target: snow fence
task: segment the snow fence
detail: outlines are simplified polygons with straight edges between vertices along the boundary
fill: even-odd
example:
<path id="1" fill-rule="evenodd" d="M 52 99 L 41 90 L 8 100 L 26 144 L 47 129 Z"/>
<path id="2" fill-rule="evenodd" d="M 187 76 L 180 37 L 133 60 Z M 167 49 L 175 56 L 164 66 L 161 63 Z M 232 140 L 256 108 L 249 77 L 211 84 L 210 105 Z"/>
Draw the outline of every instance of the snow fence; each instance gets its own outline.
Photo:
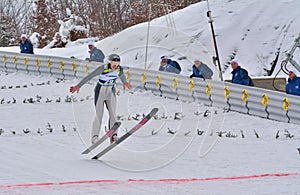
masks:
<path id="1" fill-rule="evenodd" d="M 282 92 L 273 91 L 255 87 L 251 87 L 213 80 L 205 80 L 197 78 L 190 79 L 189 77 L 181 75 L 177 75 L 169 73 L 122 66 L 124 67 L 127 80 L 131 83 L 134 90 L 148 90 L 161 97 L 175 99 L 179 101 L 197 102 L 204 105 L 218 107 L 224 109 L 224 111 L 235 111 L 268 119 L 291 123 L 300 124 L 300 97 L 286 94 Z M 52 56 L 24 54 L 0 51 L 2 62 L 0 65 L 0 71 L 7 73 L 19 71 L 25 72 L 29 74 L 40 75 L 51 75 L 60 79 L 67 79 L 82 78 L 102 63 L 84 61 L 79 59 L 65 58 Z"/>

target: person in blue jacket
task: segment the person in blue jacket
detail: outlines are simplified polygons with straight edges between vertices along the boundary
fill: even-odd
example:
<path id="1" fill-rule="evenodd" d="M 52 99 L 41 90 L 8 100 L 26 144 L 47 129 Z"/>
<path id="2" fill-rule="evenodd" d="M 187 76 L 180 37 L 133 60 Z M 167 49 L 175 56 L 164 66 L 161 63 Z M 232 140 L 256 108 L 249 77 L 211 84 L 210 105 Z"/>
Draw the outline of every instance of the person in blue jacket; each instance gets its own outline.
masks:
<path id="1" fill-rule="evenodd" d="M 181 72 L 181 68 L 178 62 L 170 59 L 169 58 L 167 55 L 163 55 L 161 58 L 161 62 L 160 64 L 159 71 L 163 71 L 179 74 Z"/>
<path id="2" fill-rule="evenodd" d="M 86 60 L 91 61 L 104 62 L 104 60 L 105 56 L 101 50 L 96 47 L 95 46 L 94 42 L 92 41 L 91 40 L 88 44 L 88 47 L 90 51 L 89 50 L 90 56 L 91 57 L 86 59 Z"/>
<path id="3" fill-rule="evenodd" d="M 207 79 L 211 79 L 213 74 L 213 72 L 207 65 L 202 62 L 201 62 L 199 58 L 195 58 L 194 61 L 194 65 L 192 66 L 193 72 L 191 76 L 190 74 L 190 78 L 195 77 Z"/>
<path id="4" fill-rule="evenodd" d="M 233 69 L 231 73 L 232 73 L 232 83 L 244 85 L 251 86 L 253 86 L 253 84 L 252 80 L 249 76 L 247 70 L 244 69 L 239 66 L 237 59 L 232 59 L 230 63 L 232 68 Z"/>
<path id="5" fill-rule="evenodd" d="M 31 42 L 29 41 L 31 40 L 28 40 L 26 35 L 24 34 L 21 35 L 20 47 L 21 53 L 34 54 L 33 50 L 33 46 Z"/>
<path id="6" fill-rule="evenodd" d="M 289 69 L 289 74 L 288 83 L 286 85 L 286 93 L 289 94 L 296 95 L 300 96 L 300 77 L 297 77 L 297 71 L 295 69 L 291 69 L 290 71 Z"/>

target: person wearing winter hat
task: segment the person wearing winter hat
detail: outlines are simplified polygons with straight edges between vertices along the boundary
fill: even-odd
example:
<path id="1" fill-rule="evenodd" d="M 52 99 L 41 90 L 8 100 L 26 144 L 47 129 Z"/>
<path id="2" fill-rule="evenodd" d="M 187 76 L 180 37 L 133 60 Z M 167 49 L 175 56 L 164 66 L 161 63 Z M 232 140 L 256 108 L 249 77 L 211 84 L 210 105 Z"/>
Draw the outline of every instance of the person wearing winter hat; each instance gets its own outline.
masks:
<path id="1" fill-rule="evenodd" d="M 300 77 L 297 77 L 297 73 L 298 71 L 294 68 L 293 68 L 289 70 L 289 74 L 287 75 L 289 75 L 288 82 L 286 85 L 286 93 L 289 94 L 296 95 L 300 96 Z"/>
<path id="2" fill-rule="evenodd" d="M 239 66 L 239 63 L 237 59 L 232 59 L 230 62 L 232 69 L 233 69 L 231 73 L 232 73 L 232 83 L 244 85 L 250 86 L 254 86 L 253 83 L 252 79 L 249 76 L 247 70 L 244 69 Z"/>
<path id="3" fill-rule="evenodd" d="M 181 72 L 181 68 L 178 62 L 174 60 L 171 60 L 167 55 L 163 55 L 162 57 L 161 55 L 161 61 L 159 69 L 159 71 L 163 71 L 179 74 Z"/>
<path id="4" fill-rule="evenodd" d="M 98 81 L 94 90 L 94 101 L 96 112 L 96 117 L 93 123 L 92 129 L 91 140 L 94 144 L 98 139 L 102 121 L 104 109 L 104 103 L 109 113 L 109 123 L 108 127 L 111 128 L 117 120 L 116 113 L 116 79 L 120 78 L 123 84 L 123 88 L 131 89 L 131 84 L 127 81 L 123 69 L 120 65 L 120 56 L 116 54 L 111 54 L 108 58 L 109 63 L 102 65 L 97 68 L 92 72 L 81 80 L 77 85 L 70 87 L 70 93 L 79 92 L 80 88 L 94 77 L 97 76 L 99 77 Z M 110 136 L 111 143 L 117 140 L 117 133 Z"/>
<path id="5" fill-rule="evenodd" d="M 298 73 L 297 69 L 293 68 L 290 68 L 289 71 L 289 73 L 294 73 L 294 74 L 296 77 Z"/>
<path id="6" fill-rule="evenodd" d="M 104 60 L 105 56 L 101 50 L 96 47 L 95 48 L 95 44 L 94 41 L 90 41 L 88 44 L 88 45 L 90 56 L 89 58 L 86 58 L 86 60 L 91 61 L 104 62 Z"/>
<path id="7" fill-rule="evenodd" d="M 212 78 L 213 72 L 209 67 L 200 60 L 200 58 L 195 58 L 194 61 L 194 63 L 192 67 L 193 71 L 192 75 L 190 75 L 190 78 L 197 77 L 199 78 L 210 79 Z"/>
<path id="8" fill-rule="evenodd" d="M 29 39 L 28 40 L 26 34 L 22 34 L 20 38 L 21 38 L 20 43 L 19 41 L 21 53 L 32 54 L 34 54 L 33 47 L 33 45 Z"/>

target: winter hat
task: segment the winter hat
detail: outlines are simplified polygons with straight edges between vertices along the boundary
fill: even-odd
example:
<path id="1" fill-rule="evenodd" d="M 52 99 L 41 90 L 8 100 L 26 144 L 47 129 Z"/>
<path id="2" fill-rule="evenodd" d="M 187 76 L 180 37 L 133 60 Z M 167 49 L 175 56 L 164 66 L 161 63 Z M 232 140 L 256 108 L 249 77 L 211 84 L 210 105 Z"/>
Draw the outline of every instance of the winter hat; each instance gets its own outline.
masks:
<path id="1" fill-rule="evenodd" d="M 23 38 L 27 38 L 27 35 L 26 34 L 22 34 L 21 37 L 21 38 L 25 37 Z"/>
<path id="2" fill-rule="evenodd" d="M 94 41 L 90 41 L 88 44 L 88 46 L 95 46 Z"/>
<path id="3" fill-rule="evenodd" d="M 195 57 L 194 60 L 194 62 L 199 61 L 200 62 L 201 61 L 199 57 Z"/>
<path id="4" fill-rule="evenodd" d="M 289 68 L 289 72 L 293 72 L 296 76 L 297 74 L 297 70 L 295 68 L 291 68 L 290 70 Z"/>
<path id="5" fill-rule="evenodd" d="M 239 64 L 237 58 L 236 60 L 235 58 L 231 60 L 230 63 L 235 62 L 237 64 Z"/>
<path id="6" fill-rule="evenodd" d="M 165 59 L 169 59 L 170 58 L 166 55 L 162 55 L 164 56 L 161 56 L 161 60 Z"/>

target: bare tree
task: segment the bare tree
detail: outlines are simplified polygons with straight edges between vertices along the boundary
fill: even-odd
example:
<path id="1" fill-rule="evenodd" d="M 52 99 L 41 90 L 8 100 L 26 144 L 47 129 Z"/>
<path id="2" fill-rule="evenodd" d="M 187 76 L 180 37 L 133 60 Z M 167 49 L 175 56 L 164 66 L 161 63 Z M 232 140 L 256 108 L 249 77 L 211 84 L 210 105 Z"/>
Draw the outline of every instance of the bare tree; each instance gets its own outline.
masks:
<path id="1" fill-rule="evenodd" d="M 13 33 L 9 30 L 13 28 L 11 25 L 9 20 L 4 17 L 1 17 L 0 24 L 0 46 L 3 47 L 7 46 L 12 45 L 14 41 L 13 38 Z"/>
<path id="2" fill-rule="evenodd" d="M 38 47 L 42 48 L 43 47 L 50 43 L 50 42 L 53 38 L 56 32 L 58 31 L 59 27 L 58 21 L 57 4 L 53 3 L 48 5 L 48 1 L 44 0 L 38 0 L 34 2 L 36 8 L 33 11 L 31 17 L 30 15 L 31 23 L 31 31 L 34 32 L 38 33 L 37 37 L 39 41 L 39 43 Z"/>
<path id="3" fill-rule="evenodd" d="M 26 1 L 10 0 L 1 0 L 0 3 L 0 19 L 8 23 L 7 25 L 13 28 L 8 29 L 10 30 L 15 40 L 13 44 L 17 44 L 19 40 L 19 38 L 22 33 L 26 33 L 26 35 L 30 31 L 27 24 L 26 17 L 28 12 L 27 7 L 28 9 L 27 4 L 30 4 L 30 2 L 25 0 Z"/>
<path id="4" fill-rule="evenodd" d="M 0 0 L 0 17 L 1 19 L 5 17 L 5 21 L 10 23 L 11 26 L 14 26 L 12 34 L 17 40 L 22 33 L 31 34 L 36 31 L 42 37 L 46 40 L 41 40 L 41 47 L 47 44 L 52 40 L 59 28 L 58 20 L 67 21 L 69 18 L 69 10 L 74 14 L 82 18 L 82 24 L 88 31 L 87 33 L 75 32 L 77 35 L 72 38 L 73 41 L 84 36 L 91 37 L 96 37 L 101 39 L 116 33 L 130 26 L 156 18 L 167 14 L 176 10 L 181 9 L 191 4 L 201 1 L 202 0 L 88 0 L 90 1 L 82 0 L 26 0 L 22 1 L 16 0 Z M 151 13 L 150 10 L 150 4 L 151 6 Z"/>

